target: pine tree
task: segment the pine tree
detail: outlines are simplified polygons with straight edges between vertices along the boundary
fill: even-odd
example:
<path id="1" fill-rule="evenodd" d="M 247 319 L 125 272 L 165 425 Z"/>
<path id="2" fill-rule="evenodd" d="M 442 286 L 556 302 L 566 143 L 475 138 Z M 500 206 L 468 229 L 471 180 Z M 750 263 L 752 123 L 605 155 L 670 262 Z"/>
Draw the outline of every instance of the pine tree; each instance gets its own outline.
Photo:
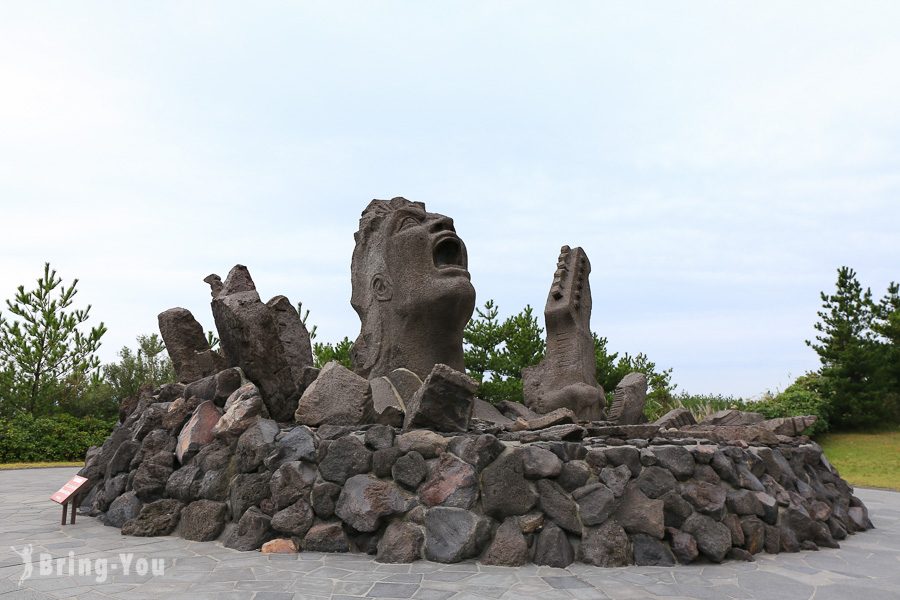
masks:
<path id="1" fill-rule="evenodd" d="M 106 328 L 102 322 L 85 334 L 81 328 L 89 317 L 91 305 L 84 309 L 71 309 L 77 290 L 77 278 L 67 287 L 62 285 L 62 280 L 47 262 L 34 290 L 27 291 L 20 285 L 14 299 L 6 301 L 8 312 L 22 320 L 9 321 L 0 317 L 0 372 L 6 373 L 0 378 L 3 387 L 0 391 L 0 412 L 26 412 L 33 415 L 50 413 L 59 407 L 61 398 L 72 396 L 74 389 L 88 385 L 92 375 L 96 374 L 100 366 L 96 353 Z"/>

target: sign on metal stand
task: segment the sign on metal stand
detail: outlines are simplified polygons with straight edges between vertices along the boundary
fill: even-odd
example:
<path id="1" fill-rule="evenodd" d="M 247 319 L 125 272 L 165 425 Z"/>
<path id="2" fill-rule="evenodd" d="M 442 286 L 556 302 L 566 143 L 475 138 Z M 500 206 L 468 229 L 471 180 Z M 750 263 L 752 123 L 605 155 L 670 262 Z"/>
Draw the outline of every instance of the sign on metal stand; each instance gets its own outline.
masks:
<path id="1" fill-rule="evenodd" d="M 61 525 L 66 525 L 68 505 L 72 505 L 70 524 L 74 524 L 76 519 L 77 505 L 76 498 L 79 496 L 78 491 L 89 479 L 76 475 L 71 479 L 59 490 L 50 496 L 50 500 L 62 505 L 62 518 Z"/>

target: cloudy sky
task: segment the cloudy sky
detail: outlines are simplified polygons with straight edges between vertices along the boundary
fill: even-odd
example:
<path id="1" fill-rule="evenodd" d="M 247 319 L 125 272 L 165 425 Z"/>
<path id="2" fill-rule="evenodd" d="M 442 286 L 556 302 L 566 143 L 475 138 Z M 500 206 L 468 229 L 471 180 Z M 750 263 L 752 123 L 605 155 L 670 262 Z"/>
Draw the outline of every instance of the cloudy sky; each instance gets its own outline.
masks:
<path id="1" fill-rule="evenodd" d="M 837 267 L 850 264 L 879 296 L 900 274 L 900 3 L 566 2 L 333 2 L 4 2 L 0 8 L 0 298 L 10 297 L 49 261 L 65 279 L 80 278 L 78 299 L 109 327 L 101 355 L 107 361 L 139 334 L 156 331 L 156 314 L 174 305 L 189 308 L 207 329 L 213 327 L 204 275 L 247 264 L 264 299 L 280 293 L 304 303 L 325 342 L 356 335 L 359 323 L 350 305 L 349 263 L 358 216 L 371 198 L 407 197 L 454 218 L 467 247 L 479 303 L 493 297 L 506 315 L 530 304 L 542 309 L 561 244 L 582 245 L 593 263 L 594 327 L 616 351 L 645 352 L 686 391 L 750 396 L 781 387 L 818 363 L 803 341 L 812 336 L 820 290 L 832 289 Z"/>

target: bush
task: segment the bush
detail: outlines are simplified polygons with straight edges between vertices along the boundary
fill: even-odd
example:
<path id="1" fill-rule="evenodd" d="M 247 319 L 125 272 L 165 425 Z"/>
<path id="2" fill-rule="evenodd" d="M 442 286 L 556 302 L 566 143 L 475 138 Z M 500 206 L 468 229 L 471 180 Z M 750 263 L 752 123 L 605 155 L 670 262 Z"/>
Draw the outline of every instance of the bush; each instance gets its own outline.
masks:
<path id="1" fill-rule="evenodd" d="M 824 382 L 823 377 L 817 373 L 809 373 L 799 378 L 782 392 L 774 395 L 769 393 L 761 400 L 747 404 L 746 410 L 762 413 L 767 419 L 776 418 L 809 415 L 814 415 L 818 417 L 817 422 L 804 433 L 813 436 L 827 432 L 830 426 L 829 419 L 829 407 L 827 399 L 822 393 Z"/>
<path id="2" fill-rule="evenodd" d="M 26 414 L 20 414 L 10 419 L 0 420 L 0 463 L 19 462 L 37 462 L 78 461 L 83 459 L 88 448 L 102 444 L 113 428 L 115 420 L 103 420 L 90 417 L 78 418 L 66 414 L 44 417 L 36 417 Z"/>

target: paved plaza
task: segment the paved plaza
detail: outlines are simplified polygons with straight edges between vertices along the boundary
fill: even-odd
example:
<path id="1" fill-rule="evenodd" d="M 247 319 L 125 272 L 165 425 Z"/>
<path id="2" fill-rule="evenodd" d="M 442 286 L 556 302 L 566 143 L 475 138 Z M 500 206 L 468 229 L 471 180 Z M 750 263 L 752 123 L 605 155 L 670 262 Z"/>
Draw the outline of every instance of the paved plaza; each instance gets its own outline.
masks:
<path id="1" fill-rule="evenodd" d="M 117 529 L 104 526 L 94 519 L 80 516 L 74 526 L 60 527 L 60 508 L 47 498 L 76 472 L 74 468 L 0 471 L 0 599 L 147 599 L 348 600 L 362 598 L 411 598 L 423 600 L 528 599 L 553 600 L 571 599 L 748 599 L 875 600 L 900 598 L 900 493 L 861 489 L 856 492 L 868 506 L 876 529 L 843 540 L 841 549 L 776 555 L 759 554 L 754 563 L 730 562 L 720 565 L 602 569 L 576 563 L 566 569 L 532 566 L 513 568 L 487 566 L 472 562 L 449 565 L 420 561 L 410 565 L 381 565 L 366 555 L 305 553 L 294 555 L 267 555 L 229 550 L 214 542 L 196 543 L 173 537 L 147 538 L 123 537 Z M 20 582 L 27 567 L 17 552 L 31 544 L 31 575 Z M 74 559 L 61 562 L 62 573 L 47 559 L 42 570 L 41 555 Z M 91 574 L 78 575 L 78 567 L 92 566 Z"/>

